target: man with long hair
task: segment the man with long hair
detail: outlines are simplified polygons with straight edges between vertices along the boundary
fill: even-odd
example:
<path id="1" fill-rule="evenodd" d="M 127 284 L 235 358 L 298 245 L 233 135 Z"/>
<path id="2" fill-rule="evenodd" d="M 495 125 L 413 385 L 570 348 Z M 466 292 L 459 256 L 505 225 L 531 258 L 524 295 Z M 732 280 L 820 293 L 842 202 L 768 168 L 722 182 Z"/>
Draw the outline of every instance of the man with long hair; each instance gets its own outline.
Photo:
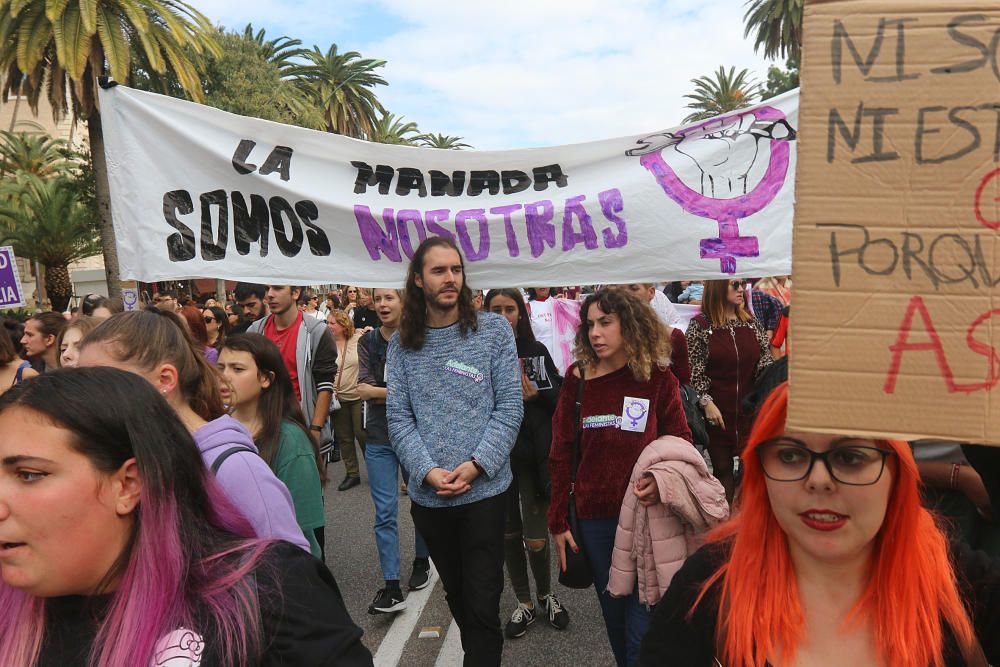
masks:
<path id="1" fill-rule="evenodd" d="M 451 612 L 460 629 L 466 665 L 500 666 L 503 640 L 499 612 L 503 581 L 505 494 L 512 480 L 509 457 L 523 417 L 521 378 L 513 332 L 503 316 L 475 311 L 472 292 L 466 283 L 463 258 L 453 240 L 432 236 L 419 245 L 408 268 L 400 333 L 389 344 L 387 359 L 387 413 L 390 442 L 404 468 L 409 472 L 408 487 L 414 524 L 424 538 L 443 583 Z"/>

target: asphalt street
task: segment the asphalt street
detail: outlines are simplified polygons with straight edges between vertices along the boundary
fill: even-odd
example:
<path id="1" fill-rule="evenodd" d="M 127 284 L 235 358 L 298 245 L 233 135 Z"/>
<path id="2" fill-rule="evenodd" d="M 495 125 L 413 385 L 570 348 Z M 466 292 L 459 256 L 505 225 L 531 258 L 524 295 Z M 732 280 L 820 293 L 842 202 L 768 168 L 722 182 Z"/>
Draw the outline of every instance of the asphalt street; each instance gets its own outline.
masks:
<path id="1" fill-rule="evenodd" d="M 457 628 L 453 626 L 442 586 L 435 576 L 433 584 L 424 590 L 408 594 L 408 610 L 394 615 L 368 615 L 367 608 L 382 582 L 373 530 L 374 510 L 362 461 L 362 485 L 341 493 L 336 489 L 344 475 L 343 463 L 329 465 L 329 481 L 325 489 L 326 517 L 326 560 L 334 574 L 353 619 L 365 630 L 364 641 L 375 657 L 375 667 L 449 667 L 462 665 L 462 655 Z M 565 631 L 557 631 L 549 625 L 546 618 L 537 618 L 523 638 L 504 641 L 503 665 L 568 667 L 613 666 L 614 661 L 609 648 L 594 589 L 570 590 L 556 585 L 556 594 L 571 614 L 571 623 Z M 413 557 L 413 527 L 409 512 L 409 499 L 401 494 L 399 508 L 404 591 Z M 504 624 L 517 604 L 508 582 L 501 605 L 501 619 Z"/>

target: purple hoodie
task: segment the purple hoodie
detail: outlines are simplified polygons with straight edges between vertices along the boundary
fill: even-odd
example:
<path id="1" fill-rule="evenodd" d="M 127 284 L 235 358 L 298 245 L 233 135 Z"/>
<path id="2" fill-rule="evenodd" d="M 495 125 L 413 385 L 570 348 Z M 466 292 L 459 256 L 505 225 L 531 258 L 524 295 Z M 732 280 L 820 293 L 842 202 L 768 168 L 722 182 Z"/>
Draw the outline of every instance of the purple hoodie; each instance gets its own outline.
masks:
<path id="1" fill-rule="evenodd" d="M 226 458 L 216 474 L 216 480 L 233 503 L 249 521 L 259 538 L 286 540 L 310 553 L 310 546 L 297 522 L 290 494 L 288 490 L 259 455 L 251 436 L 242 424 L 227 414 L 200 427 L 193 435 L 206 466 L 210 469 L 216 458 L 231 447 L 238 446 L 249 448 L 252 452 L 239 452 Z"/>

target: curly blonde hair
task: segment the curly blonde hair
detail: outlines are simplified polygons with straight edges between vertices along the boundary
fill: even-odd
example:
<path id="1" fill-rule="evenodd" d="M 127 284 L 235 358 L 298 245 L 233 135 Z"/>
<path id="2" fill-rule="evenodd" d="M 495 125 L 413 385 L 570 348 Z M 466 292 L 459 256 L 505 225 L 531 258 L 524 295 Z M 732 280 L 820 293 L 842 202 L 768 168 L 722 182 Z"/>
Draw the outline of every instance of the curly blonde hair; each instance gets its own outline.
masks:
<path id="1" fill-rule="evenodd" d="M 333 317 L 337 323 L 341 326 L 344 331 L 346 340 L 350 340 L 354 336 L 355 330 L 355 325 L 351 319 L 344 310 L 337 309 L 330 311 L 327 321 L 329 325 L 329 317 Z"/>
<path id="2" fill-rule="evenodd" d="M 660 321 L 650 305 L 636 296 L 624 290 L 609 288 L 604 288 L 586 297 L 581 307 L 581 321 L 577 331 L 573 353 L 576 359 L 592 368 L 597 364 L 598 358 L 590 342 L 587 316 L 591 305 L 595 305 L 606 314 L 618 314 L 628 366 L 637 381 L 644 382 L 651 378 L 654 365 L 665 369 L 669 363 L 672 350 L 667 329 Z"/>

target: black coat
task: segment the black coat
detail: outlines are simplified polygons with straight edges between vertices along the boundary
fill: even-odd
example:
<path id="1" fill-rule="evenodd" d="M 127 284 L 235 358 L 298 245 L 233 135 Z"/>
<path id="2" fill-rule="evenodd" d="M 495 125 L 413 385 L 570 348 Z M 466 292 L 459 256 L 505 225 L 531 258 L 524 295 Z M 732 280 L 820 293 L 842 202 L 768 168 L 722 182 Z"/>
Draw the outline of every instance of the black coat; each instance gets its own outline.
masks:
<path id="1" fill-rule="evenodd" d="M 539 389 L 538 398 L 524 403 L 524 415 L 511 456 L 514 470 L 530 468 L 535 477 L 536 488 L 543 489 L 547 498 L 551 484 L 549 476 L 548 460 L 552 437 L 552 419 L 558 400 L 562 379 L 546 347 L 538 341 L 523 343 L 519 340 L 516 345 L 522 368 L 530 380 L 535 382 Z"/>

